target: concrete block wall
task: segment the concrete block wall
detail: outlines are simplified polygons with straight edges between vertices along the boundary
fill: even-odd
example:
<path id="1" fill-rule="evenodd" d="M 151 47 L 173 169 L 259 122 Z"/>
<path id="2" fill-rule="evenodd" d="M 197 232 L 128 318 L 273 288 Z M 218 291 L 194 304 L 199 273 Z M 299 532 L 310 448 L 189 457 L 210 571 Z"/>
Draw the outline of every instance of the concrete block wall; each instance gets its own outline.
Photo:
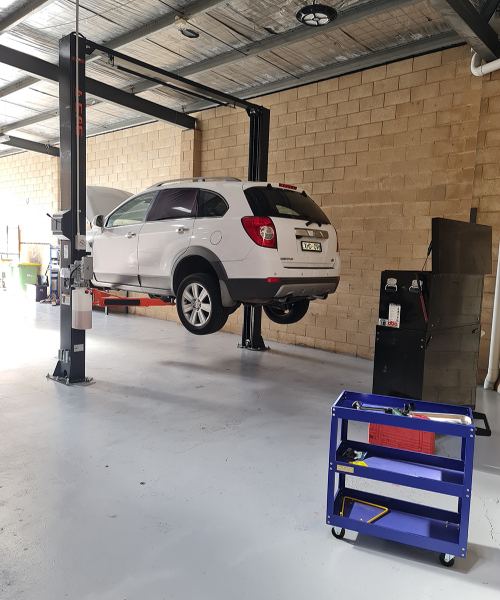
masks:
<path id="1" fill-rule="evenodd" d="M 107 186 L 126 190 L 135 193 L 145 189 L 157 181 L 180 178 L 180 163 L 181 129 L 164 123 L 157 122 L 136 127 L 88 138 L 87 143 L 87 185 Z"/>
<path id="2" fill-rule="evenodd" d="M 486 187 L 490 197 L 479 200 L 479 222 L 495 223 L 500 217 L 499 195 L 494 193 L 499 171 L 492 166 L 494 159 L 479 152 L 481 161 L 490 161 L 488 167 L 476 166 L 476 150 L 483 144 L 500 144 L 500 136 L 490 132 L 486 143 L 477 128 L 490 129 L 496 121 L 492 112 L 499 106 L 497 84 L 470 74 L 470 49 L 465 46 L 419 57 L 256 99 L 271 110 L 269 181 L 282 181 L 303 187 L 322 207 L 338 230 L 342 262 L 342 276 L 338 292 L 327 300 L 314 302 L 307 317 L 294 326 L 278 326 L 265 320 L 265 338 L 369 358 L 373 357 L 375 325 L 378 317 L 379 273 L 385 269 L 422 269 L 431 235 L 431 218 L 438 216 L 468 221 L 473 199 Z M 248 120 L 244 112 L 222 107 L 199 114 L 202 133 L 201 175 L 227 175 L 245 178 L 248 147 Z M 480 369 L 483 376 L 489 344 L 494 277 L 486 281 Z M 241 315 L 235 314 L 227 327 L 236 333 L 240 329 Z"/>
<path id="3" fill-rule="evenodd" d="M 54 157 L 31 153 L 22 153 L 6 157 L 0 160 L 0 226 L 3 230 L 7 226 L 19 226 L 21 242 L 21 261 L 41 263 L 38 274 L 43 274 L 49 261 L 49 245 L 54 242 L 51 232 L 51 223 L 46 213 L 51 214 L 59 209 L 59 160 Z"/>

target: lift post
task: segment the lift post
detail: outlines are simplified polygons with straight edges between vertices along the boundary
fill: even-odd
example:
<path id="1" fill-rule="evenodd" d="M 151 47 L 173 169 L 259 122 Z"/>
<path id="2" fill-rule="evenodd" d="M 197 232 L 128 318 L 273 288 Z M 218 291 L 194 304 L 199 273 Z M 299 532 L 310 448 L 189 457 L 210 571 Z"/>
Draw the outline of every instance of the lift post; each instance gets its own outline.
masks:
<path id="1" fill-rule="evenodd" d="M 254 105 L 246 109 L 250 120 L 248 181 L 266 181 L 268 172 L 269 131 L 270 127 L 270 110 L 260 106 Z M 262 306 L 243 305 L 242 340 L 239 347 L 255 351 L 264 351 L 269 349 L 265 344 L 261 334 Z"/>
<path id="2" fill-rule="evenodd" d="M 60 127 L 60 211 L 69 211 L 63 219 L 65 239 L 61 239 L 60 262 L 61 270 L 66 269 L 87 255 L 85 238 L 86 228 L 86 129 L 85 76 L 85 39 L 80 37 L 78 41 L 78 70 L 76 60 L 77 50 L 76 35 L 72 33 L 60 40 L 59 53 L 59 105 Z M 86 382 L 85 367 L 85 330 L 72 329 L 72 290 L 71 276 L 67 278 L 61 277 L 60 304 L 60 340 L 59 359 L 52 378 L 69 383 Z"/>

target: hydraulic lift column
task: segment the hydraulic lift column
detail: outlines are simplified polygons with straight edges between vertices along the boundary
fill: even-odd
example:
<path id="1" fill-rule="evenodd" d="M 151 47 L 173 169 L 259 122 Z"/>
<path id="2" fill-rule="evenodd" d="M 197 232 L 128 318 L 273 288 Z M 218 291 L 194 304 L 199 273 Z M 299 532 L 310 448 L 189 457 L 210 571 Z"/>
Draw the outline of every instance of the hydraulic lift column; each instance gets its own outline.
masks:
<path id="1" fill-rule="evenodd" d="M 85 56 L 86 39 L 80 36 L 78 40 L 78 69 L 76 60 L 77 50 L 77 36 L 73 33 L 60 39 L 59 54 L 59 103 L 60 125 L 60 185 L 61 211 L 58 215 L 61 244 L 60 258 L 61 272 L 67 274 L 74 264 L 86 256 L 86 147 Z M 73 383 L 87 381 L 85 374 L 85 330 L 72 329 L 72 274 L 70 270 L 68 278 L 61 274 L 60 341 L 59 359 L 52 378 L 63 380 L 67 383 Z"/>
<path id="2" fill-rule="evenodd" d="M 248 181 L 266 181 L 268 172 L 269 131 L 270 127 L 270 110 L 260 106 L 253 106 L 246 109 L 250 119 L 249 154 Z M 242 339 L 240 347 L 256 351 L 260 351 L 267 350 L 261 334 L 262 306 L 243 305 Z"/>

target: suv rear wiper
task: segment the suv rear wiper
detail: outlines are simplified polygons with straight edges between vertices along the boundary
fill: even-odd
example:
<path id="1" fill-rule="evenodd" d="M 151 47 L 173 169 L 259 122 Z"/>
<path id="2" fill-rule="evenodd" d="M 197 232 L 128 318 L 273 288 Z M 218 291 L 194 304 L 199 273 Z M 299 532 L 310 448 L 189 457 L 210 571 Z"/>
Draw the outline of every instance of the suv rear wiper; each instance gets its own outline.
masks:
<path id="1" fill-rule="evenodd" d="M 313 220 L 306 222 L 306 226 L 310 226 L 311 224 L 315 223 L 320 227 L 323 225 L 318 221 L 311 221 Z"/>

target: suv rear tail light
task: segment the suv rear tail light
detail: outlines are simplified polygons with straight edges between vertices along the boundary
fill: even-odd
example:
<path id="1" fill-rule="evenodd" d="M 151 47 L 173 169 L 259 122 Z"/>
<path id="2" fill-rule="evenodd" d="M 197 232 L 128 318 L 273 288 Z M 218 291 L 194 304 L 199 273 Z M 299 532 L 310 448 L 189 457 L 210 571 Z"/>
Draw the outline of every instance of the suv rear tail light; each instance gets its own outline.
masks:
<path id="1" fill-rule="evenodd" d="M 259 246 L 276 249 L 277 247 L 277 237 L 275 227 L 271 219 L 267 217 L 245 217 L 241 219 L 243 227 L 252 240 Z"/>
<path id="2" fill-rule="evenodd" d="M 337 243 L 337 253 L 339 253 L 339 246 L 338 233 L 335 227 L 334 228 L 336 233 Z"/>

